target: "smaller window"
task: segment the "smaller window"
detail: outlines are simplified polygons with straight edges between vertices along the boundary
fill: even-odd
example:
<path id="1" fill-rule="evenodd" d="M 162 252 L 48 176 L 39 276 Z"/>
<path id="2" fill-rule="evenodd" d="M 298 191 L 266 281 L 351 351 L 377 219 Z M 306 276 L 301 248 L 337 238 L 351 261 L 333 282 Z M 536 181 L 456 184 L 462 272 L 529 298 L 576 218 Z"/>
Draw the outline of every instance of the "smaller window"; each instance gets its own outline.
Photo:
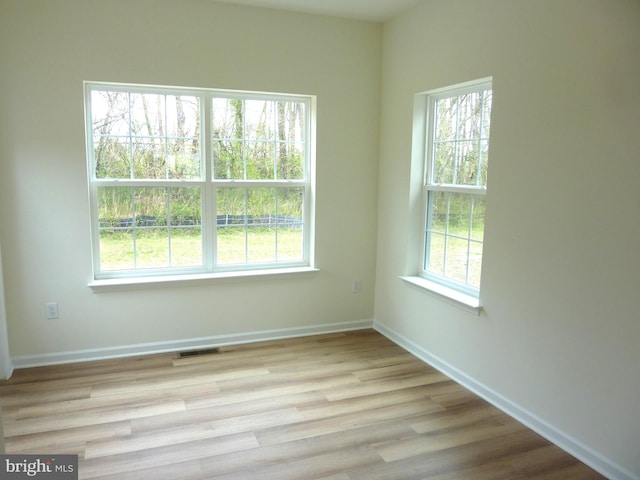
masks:
<path id="1" fill-rule="evenodd" d="M 484 233 L 485 201 L 489 155 L 489 137 L 492 100 L 491 82 L 486 80 L 420 94 L 423 112 L 415 127 L 423 129 L 423 141 L 425 160 L 423 191 L 422 241 L 420 275 L 426 279 L 475 298 L 479 297 Z"/>

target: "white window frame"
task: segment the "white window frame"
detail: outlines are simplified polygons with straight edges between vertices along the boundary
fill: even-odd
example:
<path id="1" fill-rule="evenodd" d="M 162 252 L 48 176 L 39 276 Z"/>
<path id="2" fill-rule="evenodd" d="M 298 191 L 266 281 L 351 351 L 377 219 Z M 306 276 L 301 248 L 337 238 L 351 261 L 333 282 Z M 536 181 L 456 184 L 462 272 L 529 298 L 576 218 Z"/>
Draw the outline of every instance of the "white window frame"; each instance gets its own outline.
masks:
<path id="1" fill-rule="evenodd" d="M 434 139 L 436 104 L 438 100 L 486 90 L 492 90 L 492 78 L 483 79 L 421 93 L 415 96 L 414 109 L 414 124 L 413 155 L 422 163 L 421 211 L 419 251 L 418 277 L 402 277 L 407 281 L 431 291 L 442 297 L 479 310 L 480 288 L 470 284 L 466 282 L 457 281 L 442 274 L 437 274 L 428 269 L 430 250 L 428 230 L 430 230 L 432 206 L 430 202 L 431 194 L 440 192 L 485 197 L 487 189 L 486 183 L 474 185 L 440 184 L 434 181 L 435 155 Z M 470 254 L 467 250 L 467 264 L 469 264 Z"/>
<path id="2" fill-rule="evenodd" d="M 169 282 L 184 279 L 198 279 L 311 271 L 315 270 L 314 262 L 315 202 L 315 136 L 316 96 L 310 95 L 286 94 L 197 88 L 99 82 L 84 82 L 85 108 L 85 119 L 89 197 L 91 217 L 92 259 L 93 277 L 90 286 L 113 285 L 165 281 Z M 93 143 L 93 132 L 91 104 L 91 93 L 95 90 L 194 96 L 200 99 L 200 151 L 200 179 L 97 179 Z M 139 187 L 197 187 L 201 188 L 202 246 L 202 266 L 176 267 L 101 271 L 98 199 L 98 190 L 100 186 Z M 305 127 L 304 178 L 299 180 L 226 180 L 214 178 L 213 169 L 212 100 L 217 97 L 245 100 L 272 100 L 305 103 Z M 216 259 L 217 220 L 216 209 L 216 192 L 218 187 L 235 188 L 267 188 L 298 187 L 303 189 L 302 256 L 300 260 L 219 265 Z"/>

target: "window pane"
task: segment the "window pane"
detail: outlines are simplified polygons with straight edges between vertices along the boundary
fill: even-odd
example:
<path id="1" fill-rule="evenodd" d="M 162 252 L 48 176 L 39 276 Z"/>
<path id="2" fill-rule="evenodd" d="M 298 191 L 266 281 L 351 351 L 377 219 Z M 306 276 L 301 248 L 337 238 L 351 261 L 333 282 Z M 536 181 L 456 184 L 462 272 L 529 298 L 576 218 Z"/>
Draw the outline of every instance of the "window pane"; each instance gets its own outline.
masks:
<path id="1" fill-rule="evenodd" d="M 247 263 L 267 263 L 276 261 L 276 230 L 256 224 L 257 225 L 249 225 L 247 229 L 247 240 L 248 244 Z"/>
<path id="2" fill-rule="evenodd" d="M 94 137 L 107 135 L 116 136 L 127 136 L 130 134 L 129 125 L 129 94 L 124 92 L 114 92 L 93 90 L 91 93 L 91 105 L 93 132 Z"/>
<path id="3" fill-rule="evenodd" d="M 276 212 L 276 190 L 272 188 L 254 188 L 248 189 L 247 206 L 247 213 L 251 223 L 258 225 L 269 225 L 270 215 L 274 215 Z"/>
<path id="4" fill-rule="evenodd" d="M 268 100 L 245 100 L 215 99 L 213 106 L 213 145 L 214 179 L 244 179 L 255 180 L 294 179 L 299 180 L 304 178 L 306 105 L 301 102 L 279 102 Z"/>
<path id="5" fill-rule="evenodd" d="M 278 138 L 280 141 L 293 142 L 303 142 L 306 137 L 305 125 L 306 121 L 306 106 L 303 102 L 286 101 L 284 102 L 277 102 L 278 114 Z"/>
<path id="6" fill-rule="evenodd" d="M 169 201 L 170 209 L 170 226 L 185 227 L 201 226 L 201 212 L 202 208 L 201 197 L 201 191 L 200 187 L 181 187 L 177 188 L 171 188 Z"/>
<path id="7" fill-rule="evenodd" d="M 481 272 L 482 257 L 483 249 L 483 243 L 471 241 L 470 245 L 469 260 L 469 278 L 468 283 L 473 286 L 479 288 L 480 284 Z"/>
<path id="8" fill-rule="evenodd" d="M 473 207 L 472 216 L 472 220 L 471 239 L 479 241 L 483 241 L 484 234 L 485 212 L 485 196 L 473 196 L 473 200 L 472 209 Z"/>
<path id="9" fill-rule="evenodd" d="M 168 137 L 178 138 L 192 140 L 199 140 L 200 134 L 200 101 L 198 97 L 183 95 L 184 96 L 172 95 L 166 97 L 167 126 L 166 128 Z"/>
<path id="10" fill-rule="evenodd" d="M 427 224 L 424 269 L 435 274 L 444 276 L 449 279 L 475 287 L 479 286 L 484 224 L 484 208 L 485 198 L 481 195 L 464 194 L 432 191 L 429 195 L 429 220 Z"/>
<path id="11" fill-rule="evenodd" d="M 240 180 L 245 179 L 245 150 L 243 142 L 245 134 L 245 108 L 243 100 L 222 98 L 213 98 L 212 103 L 212 127 L 213 149 L 213 176 L 217 179 L 231 179 Z"/>
<path id="12" fill-rule="evenodd" d="M 433 231 L 442 233 L 446 233 L 448 216 L 448 197 L 446 193 L 442 192 L 429 192 L 430 218 L 428 228 Z"/>
<path id="13" fill-rule="evenodd" d="M 200 226 L 185 228 L 173 228 L 170 233 L 171 249 L 171 266 L 200 266 L 203 264 L 202 257 L 202 230 Z"/>
<path id="14" fill-rule="evenodd" d="M 189 140 L 181 139 L 169 140 L 167 146 L 167 168 L 168 178 L 173 179 L 198 179 L 201 175 L 201 159 L 199 141 L 196 139 Z"/>
<path id="15" fill-rule="evenodd" d="M 285 188 L 278 189 L 277 206 L 277 259 L 280 261 L 301 261 L 304 257 L 303 240 L 303 226 L 304 190 L 301 188 Z"/>
<path id="16" fill-rule="evenodd" d="M 245 147 L 246 149 L 246 178 L 250 180 L 273 180 L 275 176 L 275 167 L 274 163 L 275 157 L 275 145 L 271 142 L 247 142 Z"/>
<path id="17" fill-rule="evenodd" d="M 429 254 L 426 260 L 425 270 L 426 269 L 438 275 L 444 275 L 444 259 L 445 239 L 445 235 L 428 232 L 427 235 L 427 242 Z"/>
<path id="18" fill-rule="evenodd" d="M 446 240 L 445 274 L 446 277 L 464 283 L 466 282 L 467 268 L 468 240 L 448 236 Z"/>
<path id="19" fill-rule="evenodd" d="M 218 190 L 218 264 L 261 263 L 268 263 L 280 261 L 300 261 L 304 259 L 303 208 L 304 189 L 299 187 L 290 188 L 253 188 L 249 189 L 227 188 Z"/>
<path id="20" fill-rule="evenodd" d="M 165 228 L 137 228 L 135 231 L 135 251 L 136 269 L 153 268 L 165 268 L 169 266 L 169 249 L 168 230 Z"/>
<path id="21" fill-rule="evenodd" d="M 133 137 L 132 140 L 132 150 L 134 169 L 134 178 L 143 179 L 162 179 L 166 178 L 165 144 L 164 139 L 154 139 Z"/>
<path id="22" fill-rule="evenodd" d="M 304 178 L 304 144 L 300 143 L 280 143 L 278 149 L 277 178 L 281 180 L 299 180 Z"/>
<path id="23" fill-rule="evenodd" d="M 434 145 L 435 151 L 434 164 L 433 183 L 438 184 L 453 184 L 454 182 L 455 159 L 456 155 L 456 144 L 453 142 L 446 142 L 444 143 L 438 143 Z"/>
<path id="24" fill-rule="evenodd" d="M 277 163 L 278 179 L 302 179 L 304 174 L 303 170 L 304 164 L 305 120 L 306 116 L 304 103 L 296 102 L 277 102 L 278 159 Z"/>
<path id="25" fill-rule="evenodd" d="M 156 228 L 160 226 L 166 227 L 168 223 L 168 203 L 167 188 L 149 188 L 139 187 L 134 190 L 134 202 L 135 222 L 134 226 L 135 258 L 136 269 L 143 268 L 163 268 L 169 266 L 169 244 L 167 228 Z"/>
<path id="26" fill-rule="evenodd" d="M 448 194 L 449 201 L 448 224 L 448 228 L 447 233 L 467 238 L 469 235 L 469 229 L 471 213 L 471 196 L 463 194 Z"/>
<path id="27" fill-rule="evenodd" d="M 458 100 L 456 96 L 439 100 L 435 102 L 436 116 L 435 141 L 439 142 L 448 141 L 452 141 L 456 139 L 457 121 L 457 110 Z"/>
<path id="28" fill-rule="evenodd" d="M 280 225 L 292 225 L 299 226 L 302 224 L 304 203 L 304 189 L 300 187 L 293 187 L 289 188 L 279 188 L 278 191 L 277 205 L 278 223 Z"/>
<path id="29" fill-rule="evenodd" d="M 144 187 L 102 187 L 98 189 L 99 199 L 100 243 L 101 271 L 126 269 L 165 268 L 172 266 L 194 266 L 203 264 L 201 217 L 201 187 L 160 188 Z M 169 210 L 172 215 L 169 222 Z"/>
<path id="30" fill-rule="evenodd" d="M 200 130 L 200 106 L 198 97 L 188 96 L 171 96 L 148 94 L 96 91 L 92 93 L 92 107 L 94 138 L 94 154 L 97 178 L 138 178 L 142 179 L 191 178 L 199 178 L 201 173 Z"/>
<path id="31" fill-rule="evenodd" d="M 491 118 L 492 98 L 492 90 L 487 90 L 483 92 L 482 117 L 482 129 L 481 134 L 482 138 L 487 139 L 489 138 Z"/>
<path id="32" fill-rule="evenodd" d="M 99 244 L 101 271 L 128 269 L 133 269 L 135 265 L 133 227 L 134 223 L 133 208 L 133 191 L 129 188 L 98 188 L 98 216 L 100 228 Z"/>
<path id="33" fill-rule="evenodd" d="M 249 189 L 248 196 L 248 250 L 247 263 L 272 262 L 276 260 L 276 226 L 271 224 L 271 219 L 276 213 L 276 189 L 266 188 Z"/>
<path id="34" fill-rule="evenodd" d="M 302 261 L 304 258 L 304 251 L 303 247 L 304 241 L 302 224 L 292 225 L 283 225 L 278 227 L 277 240 L 277 257 L 278 261 Z"/>
<path id="35" fill-rule="evenodd" d="M 275 130 L 275 102 L 271 101 L 257 100 L 245 100 L 245 138 L 249 140 L 261 140 L 272 141 L 276 139 Z"/>
<path id="36" fill-rule="evenodd" d="M 100 228 L 110 227 L 111 228 L 127 228 L 133 226 L 133 189 L 126 187 L 98 187 L 98 219 Z"/>
<path id="37" fill-rule="evenodd" d="M 200 144 L 200 99 L 192 96 L 166 96 L 167 122 L 167 170 L 168 178 L 175 179 L 196 179 L 201 177 L 201 166 L 202 160 Z"/>
<path id="38" fill-rule="evenodd" d="M 458 123 L 457 140 L 474 140 L 479 138 L 480 134 L 480 127 L 482 115 L 482 97 L 481 92 L 473 92 L 459 97 L 458 110 Z"/>
<path id="39" fill-rule="evenodd" d="M 133 270 L 135 265 L 133 244 L 134 246 L 133 233 L 133 229 L 101 229 L 99 237 L 100 263 L 100 269 L 104 272 L 118 270 Z"/>
<path id="40" fill-rule="evenodd" d="M 244 170 L 243 143 L 239 141 L 231 141 L 218 140 L 213 142 L 213 145 L 214 179 L 244 179 Z"/>
<path id="41" fill-rule="evenodd" d="M 246 231 L 245 227 L 229 226 L 222 228 L 218 227 L 217 246 L 217 264 L 222 266 L 227 265 L 242 264 L 246 264 Z"/>
<path id="42" fill-rule="evenodd" d="M 224 265 L 246 263 L 246 189 L 238 188 L 219 188 L 217 192 L 217 264 Z"/>
<path id="43" fill-rule="evenodd" d="M 97 178 L 106 179 L 127 178 L 131 178 L 131 155 L 129 138 L 101 137 L 97 137 L 94 143 L 95 173 Z"/>
<path id="44" fill-rule="evenodd" d="M 179 188 L 170 188 L 169 193 L 170 227 L 171 266 L 198 266 L 203 265 L 203 253 L 201 219 L 201 189 L 197 187 L 183 187 Z"/>
<path id="45" fill-rule="evenodd" d="M 218 226 L 235 225 L 239 224 L 244 226 L 245 222 L 246 213 L 246 189 L 242 188 L 219 188 L 217 191 L 217 208 Z"/>
<path id="46" fill-rule="evenodd" d="M 438 99 L 435 103 L 433 155 L 432 182 L 436 184 L 445 184 L 479 186 L 486 186 L 486 174 L 488 158 L 488 141 L 490 117 L 491 97 L 491 91 L 480 91 L 442 99 Z"/>
<path id="47" fill-rule="evenodd" d="M 475 141 L 463 141 L 457 143 L 456 174 L 454 183 L 458 185 L 476 185 L 478 176 L 478 156 L 479 144 Z"/>
<path id="48" fill-rule="evenodd" d="M 166 188 L 138 187 L 134 191 L 134 202 L 135 222 L 136 226 L 143 227 L 158 226 L 156 225 L 166 226 L 168 223 L 168 193 Z"/>
<path id="49" fill-rule="evenodd" d="M 212 137 L 215 139 L 242 139 L 244 136 L 244 109 L 243 100 L 222 98 L 214 98 L 212 101 Z"/>
<path id="50" fill-rule="evenodd" d="M 165 136 L 165 127 L 166 123 L 165 114 L 165 95 L 130 93 L 130 126 L 132 135 L 147 136 Z"/>
<path id="51" fill-rule="evenodd" d="M 487 186 L 488 157 L 489 159 L 489 143 L 486 139 L 480 142 L 480 149 L 479 156 L 480 154 L 479 171 L 479 180 L 477 184 L 480 186 Z"/>

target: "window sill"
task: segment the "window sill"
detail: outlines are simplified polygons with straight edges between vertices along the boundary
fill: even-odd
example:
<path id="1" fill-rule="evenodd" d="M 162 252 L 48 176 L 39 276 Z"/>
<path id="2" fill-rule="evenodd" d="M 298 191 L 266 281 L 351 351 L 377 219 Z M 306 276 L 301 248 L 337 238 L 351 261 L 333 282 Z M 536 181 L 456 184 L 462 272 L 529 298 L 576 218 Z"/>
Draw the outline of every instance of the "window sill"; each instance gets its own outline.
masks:
<path id="1" fill-rule="evenodd" d="M 111 279 L 95 280 L 91 281 L 88 285 L 94 293 L 140 289 L 148 289 L 172 287 L 184 287 L 194 285 L 210 283 L 212 281 L 229 281 L 245 279 L 255 279 L 267 277 L 271 278 L 275 276 L 285 276 L 318 272 L 318 268 L 308 267 L 239 271 L 225 272 L 209 274 L 171 275 L 166 276 L 136 277 Z"/>
<path id="2" fill-rule="evenodd" d="M 402 280 L 414 286 L 418 287 L 423 291 L 454 305 L 458 306 L 479 316 L 482 309 L 478 298 L 465 294 L 453 289 L 417 276 L 400 276 Z"/>

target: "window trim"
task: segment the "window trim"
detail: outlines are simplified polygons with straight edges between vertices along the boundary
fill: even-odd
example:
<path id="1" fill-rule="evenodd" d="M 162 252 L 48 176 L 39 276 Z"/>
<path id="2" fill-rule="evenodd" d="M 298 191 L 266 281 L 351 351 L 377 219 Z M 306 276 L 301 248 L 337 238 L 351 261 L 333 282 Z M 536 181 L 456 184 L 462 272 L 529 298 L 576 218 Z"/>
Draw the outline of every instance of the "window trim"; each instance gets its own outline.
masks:
<path id="1" fill-rule="evenodd" d="M 477 313 L 481 311 L 480 290 L 448 278 L 426 270 L 427 258 L 427 231 L 429 215 L 429 192 L 444 192 L 486 196 L 487 185 L 464 185 L 438 184 L 432 181 L 434 164 L 433 155 L 435 104 L 437 100 L 461 95 L 487 89 L 492 90 L 492 77 L 486 77 L 481 79 L 419 93 L 414 96 L 413 119 L 412 160 L 415 166 L 419 166 L 420 178 L 419 193 L 416 197 L 420 203 L 420 219 L 418 223 L 416 247 L 419 249 L 416 256 L 417 264 L 414 275 L 404 275 L 400 277 L 404 281 L 434 294 L 439 298 L 455 303 Z"/>
<path id="2" fill-rule="evenodd" d="M 315 95 L 156 85 L 84 81 L 85 134 L 89 198 L 92 268 L 92 277 L 88 285 L 93 289 L 111 288 L 120 285 L 165 284 L 177 281 L 194 281 L 240 277 L 249 277 L 315 271 L 315 246 L 316 112 L 317 99 Z M 96 175 L 93 136 L 91 93 L 99 90 L 168 95 L 186 95 L 198 97 L 201 103 L 200 112 L 200 179 L 99 179 Z M 101 271 L 98 199 L 98 186 L 140 187 L 144 186 L 165 187 L 200 187 L 202 211 L 202 265 L 195 266 Z M 291 101 L 305 104 L 305 135 L 304 178 L 299 180 L 229 180 L 215 179 L 213 173 L 212 100 L 217 97 L 244 100 Z M 222 186 L 233 188 L 271 187 L 276 188 L 299 187 L 303 189 L 302 259 L 293 261 L 216 265 L 216 189 Z"/>

